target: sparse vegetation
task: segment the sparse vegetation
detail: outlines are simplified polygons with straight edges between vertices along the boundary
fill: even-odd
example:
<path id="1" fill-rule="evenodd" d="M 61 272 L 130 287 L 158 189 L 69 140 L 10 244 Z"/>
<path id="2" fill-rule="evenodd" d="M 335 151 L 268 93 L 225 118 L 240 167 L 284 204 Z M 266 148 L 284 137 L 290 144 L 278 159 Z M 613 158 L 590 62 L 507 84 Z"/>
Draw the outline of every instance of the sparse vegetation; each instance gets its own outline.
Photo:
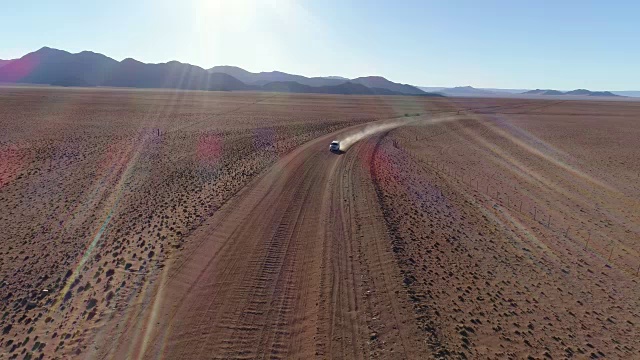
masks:
<path id="1" fill-rule="evenodd" d="M 38 335 L 80 328 L 85 321 L 96 321 L 107 307 L 123 308 L 137 296 L 142 284 L 161 268 L 167 257 L 181 249 L 183 240 L 240 189 L 268 166 L 297 146 L 322 134 L 357 123 L 390 116 L 393 107 L 376 104 L 374 98 L 358 105 L 338 97 L 325 97 L 319 104 L 316 97 L 299 95 L 294 98 L 271 94 L 67 89 L 0 88 L 0 125 L 4 130 L 0 136 L 0 245 L 0 309 L 5 314 L 0 322 L 5 335 L 23 337 L 31 327 Z M 73 354 L 76 348 L 62 343 L 49 349 L 52 354 Z M 25 309 L 45 315 L 19 321 Z M 76 335 L 77 344 L 86 344 L 87 334 Z M 90 284 L 82 277 L 94 279 Z"/>
<path id="2" fill-rule="evenodd" d="M 638 232 L 630 227 L 638 223 L 638 207 L 627 202 L 640 194 L 636 185 L 640 163 L 631 160 L 640 156 L 631 146 L 640 132 L 634 118 L 640 111 L 640 104 L 632 103 L 610 107 L 602 103 L 546 104 L 524 103 L 515 111 L 508 108 L 477 111 L 488 113 L 468 115 L 457 121 L 430 126 L 398 128 L 380 141 L 373 166 L 377 189 L 397 262 L 404 280 L 405 292 L 434 353 L 471 359 L 510 356 L 517 358 L 604 357 L 629 358 L 640 349 L 637 328 L 612 319 L 630 319 L 635 317 L 640 247 L 628 237 L 638 238 Z M 625 249 L 612 256 L 612 242 Z M 595 329 L 605 329 L 607 334 L 594 335 Z M 590 234 L 597 232 L 599 237 L 596 241 Z M 622 147 L 607 146 L 615 142 Z M 584 243 L 591 238 L 589 249 Z"/>
<path id="3" fill-rule="evenodd" d="M 389 287 L 398 286 L 401 303 L 415 319 L 421 345 L 427 338 L 435 353 L 443 356 L 540 358 L 565 356 L 628 357 L 639 349 L 633 299 L 638 298 L 633 276 L 638 271 L 637 204 L 630 200 L 638 197 L 637 127 L 632 121 L 640 111 L 636 105 L 589 104 L 593 107 L 520 100 L 387 98 L 235 93 L 66 89 L 0 88 L 0 128 L 11 130 L 0 134 L 0 302 L 2 338 L 0 348 L 11 356 L 64 358 L 88 356 L 95 336 L 133 306 L 148 304 L 168 259 L 184 257 L 184 249 L 194 249 L 193 239 L 227 201 L 293 149 L 324 134 L 376 119 L 412 117 L 418 114 L 463 113 L 459 121 L 391 130 L 380 141 L 373 161 L 359 169 L 375 178 L 376 196 L 391 243 L 376 254 L 389 253 L 395 261 Z M 384 325 L 360 335 L 376 355 L 394 347 L 386 342 L 394 328 Z M 368 271 L 363 247 L 333 249 Z M 515 160 L 531 177 L 518 178 L 506 160 Z M 379 281 L 364 272 L 354 277 L 358 287 Z M 587 123 L 598 136 L 586 139 L 576 124 Z M 388 307 L 362 322 L 373 328 Z M 360 298 L 373 303 L 383 295 L 366 293 Z M 499 345 L 487 350 L 481 346 L 487 338 Z M 580 177 L 565 176 L 568 164 Z M 349 318 L 366 314 L 367 310 L 348 312 Z M 625 154 L 606 145 L 614 140 Z M 276 283 L 287 287 L 298 277 Z M 589 176 L 601 182 L 585 186 Z M 281 309 L 294 308 L 283 302 Z"/>

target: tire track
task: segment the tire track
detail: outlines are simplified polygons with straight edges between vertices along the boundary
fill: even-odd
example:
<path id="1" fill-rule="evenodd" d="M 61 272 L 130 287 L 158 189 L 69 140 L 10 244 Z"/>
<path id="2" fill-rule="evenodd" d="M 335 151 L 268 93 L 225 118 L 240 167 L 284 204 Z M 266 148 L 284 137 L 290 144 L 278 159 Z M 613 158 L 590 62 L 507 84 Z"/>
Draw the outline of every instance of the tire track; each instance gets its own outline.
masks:
<path id="1" fill-rule="evenodd" d="M 101 358 L 243 358 L 248 359 L 317 357 L 322 358 L 418 358 L 424 354 L 423 342 L 402 293 L 402 282 L 390 248 L 390 244 L 369 169 L 374 155 L 373 143 L 366 141 L 356 144 L 350 153 L 339 156 L 326 151 L 326 144 L 337 134 L 333 133 L 314 140 L 289 154 L 248 186 L 218 212 L 204 227 L 191 234 L 191 248 L 167 270 L 166 280 L 160 282 L 153 301 L 143 305 L 128 324 L 114 350 L 105 350 Z"/>

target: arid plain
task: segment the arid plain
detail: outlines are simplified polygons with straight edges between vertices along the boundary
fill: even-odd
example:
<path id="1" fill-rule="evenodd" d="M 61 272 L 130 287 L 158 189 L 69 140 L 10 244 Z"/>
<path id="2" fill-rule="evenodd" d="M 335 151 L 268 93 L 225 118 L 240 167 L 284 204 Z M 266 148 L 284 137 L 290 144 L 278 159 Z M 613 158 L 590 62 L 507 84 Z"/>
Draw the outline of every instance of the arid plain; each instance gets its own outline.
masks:
<path id="1" fill-rule="evenodd" d="M 639 358 L 640 346 L 640 102 L 281 94 L 273 93 L 2 87 L 0 91 L 0 333 L 0 358 L 174 359 L 179 358 L 461 358 L 476 359 Z M 377 125 L 392 124 L 357 141 L 343 154 L 329 153 L 328 144 Z"/>

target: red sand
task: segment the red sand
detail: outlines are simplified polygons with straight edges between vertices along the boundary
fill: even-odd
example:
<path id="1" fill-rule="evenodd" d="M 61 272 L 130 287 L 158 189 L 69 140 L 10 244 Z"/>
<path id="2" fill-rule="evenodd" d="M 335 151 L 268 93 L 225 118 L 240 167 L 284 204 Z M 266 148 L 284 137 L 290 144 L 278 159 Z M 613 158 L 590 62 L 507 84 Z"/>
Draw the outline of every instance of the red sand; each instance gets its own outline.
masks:
<path id="1" fill-rule="evenodd" d="M 638 278 L 640 227 L 638 146 L 640 103 L 612 102 L 416 98 L 114 90 L 0 88 L 0 125 L 9 131 L 0 135 L 0 229 L 0 265 L 2 309 L 0 348 L 6 356 L 109 358 L 300 358 L 456 358 L 633 357 L 638 355 Z M 399 117 L 420 120 L 419 124 L 372 135 L 338 156 L 327 151 L 328 142 L 363 128 L 365 122 Z M 449 122 L 430 123 L 447 115 Z"/>

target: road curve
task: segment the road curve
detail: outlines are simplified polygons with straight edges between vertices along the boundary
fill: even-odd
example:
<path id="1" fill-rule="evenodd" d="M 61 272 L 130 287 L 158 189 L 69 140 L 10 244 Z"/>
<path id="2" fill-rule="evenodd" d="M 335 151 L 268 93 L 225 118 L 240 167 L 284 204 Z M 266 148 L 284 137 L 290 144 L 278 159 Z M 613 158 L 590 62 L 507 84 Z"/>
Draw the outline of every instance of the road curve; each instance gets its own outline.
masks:
<path id="1" fill-rule="evenodd" d="M 356 144 L 346 154 L 338 155 L 328 152 L 329 141 L 359 127 L 354 127 L 313 140 L 285 156 L 232 199 L 188 239 L 186 249 L 167 266 L 154 285 L 153 295 L 121 319 L 119 325 L 107 335 L 106 345 L 98 348 L 96 358 L 138 359 L 267 358 L 422 358 L 426 348 L 405 295 L 397 265 L 393 257 L 382 215 L 369 170 L 375 144 L 383 134 L 376 134 Z"/>

